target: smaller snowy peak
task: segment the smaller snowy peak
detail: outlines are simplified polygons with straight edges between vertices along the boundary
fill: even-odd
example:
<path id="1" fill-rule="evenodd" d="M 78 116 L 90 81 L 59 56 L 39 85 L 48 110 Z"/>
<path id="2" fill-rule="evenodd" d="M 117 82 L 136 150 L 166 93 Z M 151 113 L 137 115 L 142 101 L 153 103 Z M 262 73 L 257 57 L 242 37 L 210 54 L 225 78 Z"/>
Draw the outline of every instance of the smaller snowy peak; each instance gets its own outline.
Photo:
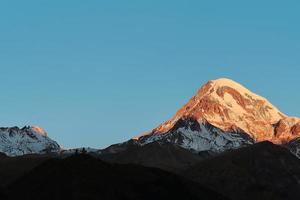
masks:
<path id="1" fill-rule="evenodd" d="M 59 152 L 61 148 L 58 143 L 48 137 L 45 131 L 41 128 L 37 126 L 26 126 L 22 128 L 16 127 L 0 127 L 0 152 L 4 153 L 9 156 L 19 156 L 27 154 L 41 154 L 48 153 Z"/>

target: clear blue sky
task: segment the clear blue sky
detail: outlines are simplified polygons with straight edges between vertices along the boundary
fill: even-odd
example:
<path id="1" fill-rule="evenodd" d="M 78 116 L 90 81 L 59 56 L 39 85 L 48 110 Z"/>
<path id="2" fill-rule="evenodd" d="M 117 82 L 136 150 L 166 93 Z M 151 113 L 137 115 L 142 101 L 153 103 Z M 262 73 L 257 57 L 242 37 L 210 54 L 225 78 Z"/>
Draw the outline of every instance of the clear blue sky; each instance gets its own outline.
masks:
<path id="1" fill-rule="evenodd" d="M 300 67 L 300 1 L 169 1 L 153 0 L 149 1 L 133 0 L 108 1 L 56 0 L 46 1 L 40 0 L 0 1 L 0 117 L 0 126 L 5 126 L 37 124 L 45 128 L 49 135 L 65 147 L 78 147 L 83 146 L 104 147 L 110 144 L 120 142 L 153 128 L 173 115 L 198 89 L 207 80 L 226 77 L 236 80 L 255 92 L 266 97 L 288 115 L 300 116 L 300 94 L 299 89 Z"/>

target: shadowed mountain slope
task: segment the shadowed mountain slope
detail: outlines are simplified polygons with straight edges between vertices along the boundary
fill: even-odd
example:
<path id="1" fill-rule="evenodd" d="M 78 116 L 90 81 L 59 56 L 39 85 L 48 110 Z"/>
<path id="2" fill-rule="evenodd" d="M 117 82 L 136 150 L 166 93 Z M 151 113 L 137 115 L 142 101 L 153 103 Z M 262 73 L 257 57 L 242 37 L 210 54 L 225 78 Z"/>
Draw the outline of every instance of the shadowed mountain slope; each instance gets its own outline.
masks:
<path id="1" fill-rule="evenodd" d="M 300 199 L 300 161 L 297 157 L 290 153 L 287 149 L 269 142 L 263 142 L 257 144 L 230 152 L 224 153 L 215 157 L 204 160 L 182 173 L 183 175 L 223 194 L 233 199 L 241 200 L 242 199 L 248 200 L 253 199 L 270 199 L 274 200 L 278 199 L 285 200 L 287 199 L 292 200 Z"/>
<path id="2" fill-rule="evenodd" d="M 158 169 L 142 167 L 135 165 L 127 165 L 109 164 L 88 155 L 77 155 L 64 159 L 52 159 L 47 161 L 30 172 L 21 178 L 9 187 L 8 195 L 14 199 L 26 199 L 37 200 L 44 199 L 42 200 L 81 199 L 107 199 L 111 200 L 120 199 L 136 200 L 145 199 L 190 199 L 225 199 L 223 197 L 210 190 L 204 188 L 200 185 L 196 183 L 167 172 Z"/>
<path id="3" fill-rule="evenodd" d="M 149 167 L 154 167 L 162 169 L 169 171 L 178 172 L 189 167 L 207 157 L 210 156 L 209 153 L 202 153 L 202 155 L 196 154 L 190 151 L 173 144 L 169 143 L 164 143 L 155 142 L 142 146 L 132 144 L 127 150 L 116 153 L 103 153 L 99 155 L 100 158 L 108 162 L 117 163 L 121 163 L 125 164 L 127 163 L 138 164 Z"/>

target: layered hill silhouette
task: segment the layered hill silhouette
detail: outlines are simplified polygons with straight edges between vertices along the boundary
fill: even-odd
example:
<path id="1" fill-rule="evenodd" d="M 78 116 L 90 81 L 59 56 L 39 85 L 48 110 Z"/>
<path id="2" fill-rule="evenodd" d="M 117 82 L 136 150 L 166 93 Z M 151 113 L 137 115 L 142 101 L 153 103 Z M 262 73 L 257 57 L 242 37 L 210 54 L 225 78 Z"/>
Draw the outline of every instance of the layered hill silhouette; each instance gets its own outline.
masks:
<path id="1" fill-rule="evenodd" d="M 73 200 L 93 199 L 100 199 L 115 200 L 128 199 L 132 200 L 149 199 L 195 199 L 228 199 L 209 189 L 206 189 L 198 183 L 168 172 L 153 168 L 148 168 L 136 165 L 131 165 L 109 164 L 89 155 L 82 154 L 73 156 L 63 159 L 50 159 L 32 170 L 16 181 L 7 188 L 6 193 L 9 199 L 25 199 L 38 200 L 42 199 L 46 200 L 67 199 Z"/>
<path id="2" fill-rule="evenodd" d="M 128 153 L 117 154 L 111 157 L 102 158 L 110 163 L 100 160 L 96 155 L 92 156 L 84 154 L 75 155 L 66 158 L 56 157 L 29 156 L 14 158 L 4 156 L 1 165 L 8 163 L 8 167 L 0 169 L 0 179 L 6 181 L 2 186 L 2 195 L 8 199 L 119 199 L 161 199 L 165 198 L 202 199 L 275 199 L 299 199 L 300 179 L 300 160 L 285 148 L 268 142 L 262 142 L 253 145 L 215 155 L 206 156 L 195 154 L 180 147 L 161 144 L 152 144 L 132 149 Z M 18 173 L 10 180 L 8 176 L 4 179 L 6 172 L 14 175 L 14 171 Z M 152 157 L 151 152 L 158 148 L 157 155 Z M 9 168 L 11 162 L 15 162 L 15 167 Z"/>
<path id="3" fill-rule="evenodd" d="M 196 154 L 175 145 L 154 143 L 148 144 L 144 146 L 137 147 L 118 153 L 104 155 L 103 158 L 110 162 L 123 163 L 136 163 L 145 166 L 155 167 L 174 172 L 189 179 L 193 180 L 209 188 L 222 194 L 230 199 L 234 199 L 238 200 L 243 199 L 247 200 L 254 199 L 283 200 L 288 199 L 295 200 L 300 198 L 299 189 L 300 191 L 300 160 L 285 147 L 266 141 L 249 146 L 234 150 L 230 150 L 219 154 Z"/>
<path id="4" fill-rule="evenodd" d="M 300 160 L 295 156 L 290 153 L 288 149 L 275 145 L 270 142 L 262 142 L 249 147 L 243 148 L 230 152 L 224 153 L 215 157 L 210 158 L 196 164 L 192 167 L 182 172 L 183 175 L 219 192 L 231 199 L 242 200 L 260 199 L 285 200 L 283 199 L 295 200 L 300 199 L 300 181 Z"/>
<path id="5" fill-rule="evenodd" d="M 145 166 L 158 168 L 174 172 L 179 172 L 192 166 L 196 163 L 202 160 L 211 156 L 212 155 L 208 153 L 204 153 L 201 155 L 193 153 L 181 147 L 174 145 L 170 143 L 165 144 L 161 144 L 157 142 L 154 142 L 143 146 L 131 145 L 127 150 L 118 152 L 119 153 L 101 152 L 103 153 L 97 156 L 101 159 L 111 163 L 115 163 L 126 164 L 131 163 Z"/>

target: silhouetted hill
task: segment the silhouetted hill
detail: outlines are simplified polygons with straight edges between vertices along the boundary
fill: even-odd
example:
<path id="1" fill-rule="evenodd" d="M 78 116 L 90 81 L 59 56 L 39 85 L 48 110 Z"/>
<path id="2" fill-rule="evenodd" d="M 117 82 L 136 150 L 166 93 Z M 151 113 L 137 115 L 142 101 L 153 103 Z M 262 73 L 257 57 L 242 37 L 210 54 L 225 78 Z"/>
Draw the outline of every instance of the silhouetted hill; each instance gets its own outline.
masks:
<path id="1" fill-rule="evenodd" d="M 47 154 L 49 155 L 28 155 L 17 157 L 9 157 L 4 154 L 0 154 L 0 187 L 4 187 L 9 184 L 10 184 L 23 175 L 47 160 L 54 156 L 54 155 Z"/>
<path id="2" fill-rule="evenodd" d="M 82 199 L 86 200 L 91 199 L 107 199 L 111 200 L 120 199 L 124 200 L 128 199 L 132 200 L 163 199 L 225 199 L 212 191 L 204 188 L 196 183 L 167 172 L 157 169 L 144 167 L 136 165 L 132 165 L 109 164 L 88 155 L 75 155 L 65 159 L 51 159 L 45 162 L 21 178 L 9 187 L 8 195 L 13 199 L 48 200 Z"/>
<path id="3" fill-rule="evenodd" d="M 132 145 L 122 152 L 116 153 L 105 153 L 100 156 L 106 162 L 91 156 L 83 154 L 75 155 L 65 158 L 53 158 L 58 155 L 30 155 L 13 158 L 0 154 L 0 174 L 1 184 L 5 190 L 0 188 L 0 199 L 5 199 L 4 193 L 12 199 L 100 199 L 170 199 L 224 199 L 218 193 L 233 199 L 246 200 L 250 199 L 277 200 L 292 200 L 300 199 L 300 160 L 283 147 L 267 142 L 258 143 L 251 146 L 212 156 L 194 154 L 178 146 L 171 144 L 163 144 L 155 142 L 144 146 Z M 156 168 L 160 168 L 177 173 L 176 175 Z M 155 168 L 143 167 L 150 166 Z M 8 189 L 4 187 L 8 185 Z"/>
<path id="4" fill-rule="evenodd" d="M 99 156 L 101 159 L 109 162 L 116 163 L 128 164 L 129 163 L 134 164 L 138 164 L 149 167 L 154 167 L 162 169 L 169 171 L 178 172 L 191 166 L 205 158 L 210 155 L 204 155 L 204 152 L 201 156 L 183 148 L 173 144 L 165 143 L 161 144 L 157 142 L 154 142 L 143 146 L 133 145 L 128 145 L 127 149 L 123 151 L 116 153 L 104 153 Z"/>
<path id="5" fill-rule="evenodd" d="M 300 199 L 300 160 L 298 159 L 286 149 L 268 142 L 262 142 L 255 145 L 219 155 L 215 157 L 204 160 L 193 167 L 183 172 L 183 175 L 223 194 L 233 199 L 241 200 L 245 199 L 246 200 L 254 199 L 273 200 L 279 199 L 284 200 L 295 200 Z"/>

